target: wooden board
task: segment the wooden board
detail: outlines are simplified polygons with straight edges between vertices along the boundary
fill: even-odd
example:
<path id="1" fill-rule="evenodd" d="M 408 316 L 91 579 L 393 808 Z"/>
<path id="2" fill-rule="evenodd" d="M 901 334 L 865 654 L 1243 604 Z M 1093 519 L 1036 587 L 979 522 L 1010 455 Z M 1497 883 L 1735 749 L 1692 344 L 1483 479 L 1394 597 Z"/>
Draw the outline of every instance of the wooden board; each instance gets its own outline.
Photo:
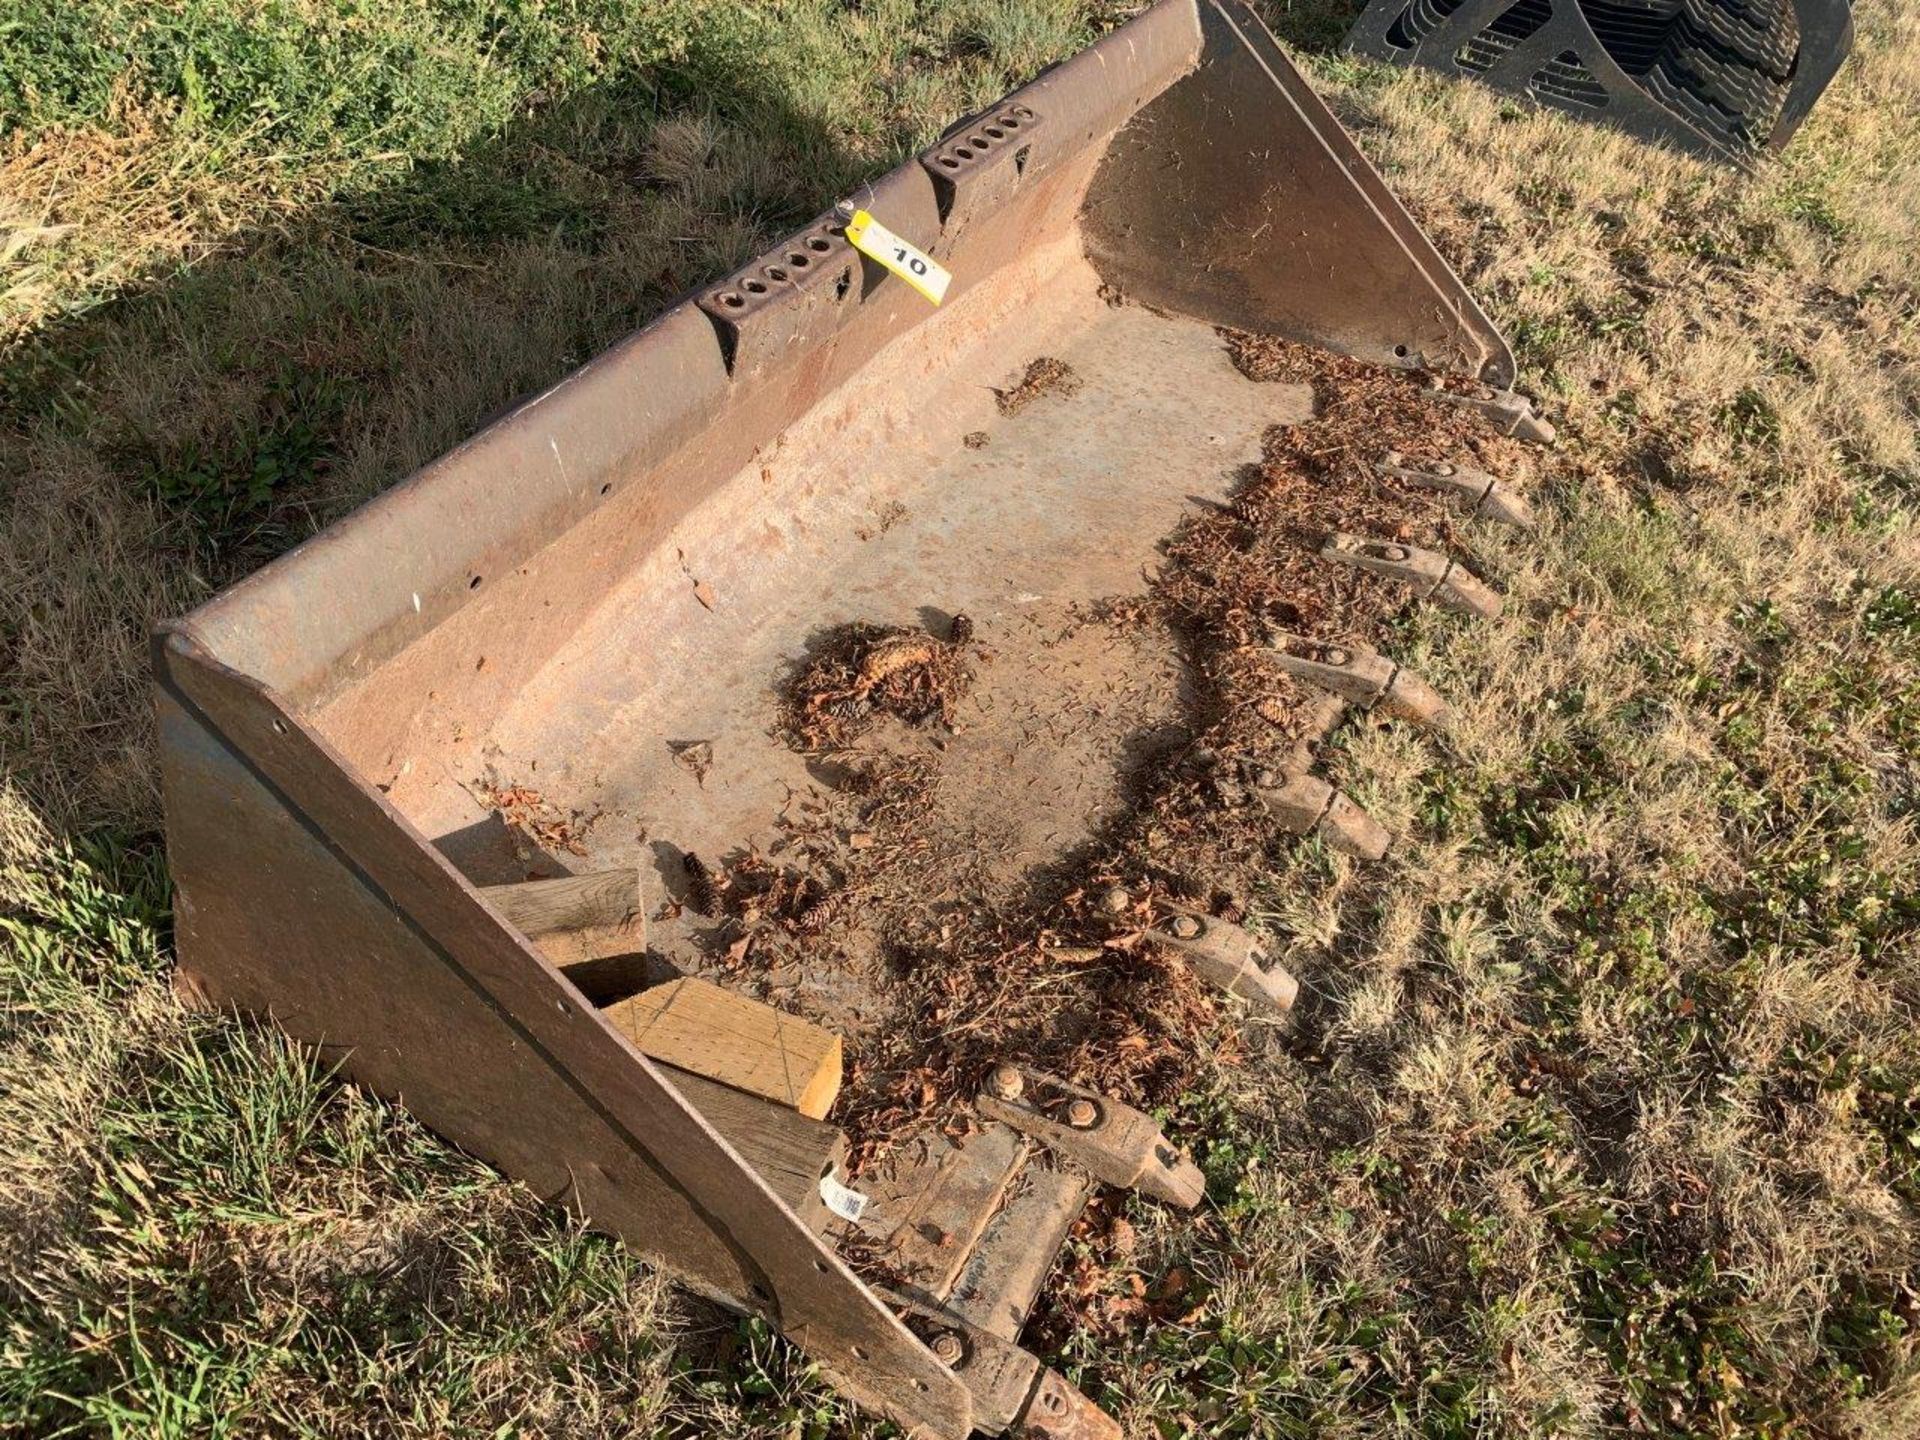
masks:
<path id="1" fill-rule="evenodd" d="M 607 1019 L 649 1057 L 797 1109 L 802 1115 L 824 1119 L 839 1091 L 843 1070 L 841 1038 L 823 1028 L 700 979 L 683 978 L 660 985 L 606 1008 Z"/>
<path id="2" fill-rule="evenodd" d="M 638 870 L 628 868 L 484 887 L 481 892 L 489 905 L 529 938 L 536 939 L 552 934 L 601 927 L 628 927 L 638 923 L 637 948 L 645 949 L 644 915 Z"/>
<path id="3" fill-rule="evenodd" d="M 821 1176 L 844 1167 L 848 1147 L 845 1133 L 836 1126 L 807 1117 L 790 1108 L 669 1065 L 661 1065 L 661 1071 L 809 1228 L 818 1235 L 833 1218 L 820 1193 Z"/>
<path id="4" fill-rule="evenodd" d="M 496 912 L 535 943 L 536 949 L 584 989 L 596 1004 L 630 993 L 647 983 L 673 977 L 669 966 L 664 974 L 650 962 L 647 950 L 648 935 L 641 876 L 636 869 L 623 869 L 481 887 L 481 893 Z"/>

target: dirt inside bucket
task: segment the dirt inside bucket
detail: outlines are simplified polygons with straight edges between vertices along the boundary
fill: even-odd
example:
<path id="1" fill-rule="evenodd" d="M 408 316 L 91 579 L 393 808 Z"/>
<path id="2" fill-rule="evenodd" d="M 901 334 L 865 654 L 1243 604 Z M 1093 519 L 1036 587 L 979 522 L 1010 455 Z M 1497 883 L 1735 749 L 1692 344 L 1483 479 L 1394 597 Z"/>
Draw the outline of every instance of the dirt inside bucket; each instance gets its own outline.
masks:
<path id="1" fill-rule="evenodd" d="M 1241 918 L 1272 846 L 1293 843 L 1251 799 L 1242 778 L 1252 769 L 1304 764 L 1338 708 L 1282 673 L 1261 649 L 1264 625 L 1371 646 L 1408 599 L 1400 585 L 1316 559 L 1324 535 L 1338 528 L 1448 551 L 1456 520 L 1438 495 L 1373 473 L 1382 452 L 1472 464 L 1507 478 L 1524 472 L 1519 450 L 1467 412 L 1426 399 L 1422 377 L 1369 367 L 1286 342 L 1224 335 L 1235 362 L 1249 378 L 1311 384 L 1314 417 L 1267 433 L 1261 461 L 1238 474 L 1227 503 L 1197 505 L 1160 547 L 1160 565 L 1139 590 L 998 633 L 957 616 L 921 629 L 855 623 L 819 635 L 804 663 L 778 678 L 786 738 L 822 783 L 784 815 L 780 837 L 766 848 L 692 859 L 703 879 L 692 902 L 707 918 L 708 959 L 727 979 L 849 1034 L 847 1081 L 834 1115 L 854 1139 L 854 1171 L 929 1125 L 951 1125 L 991 1064 L 1010 1057 L 1153 1108 L 1189 1085 L 1201 1050 L 1230 1054 L 1238 1041 L 1217 994 L 1145 934 L 1163 900 Z M 1046 834 L 1053 791 L 1094 786 L 1090 835 Z M 1041 356 L 1010 389 L 1059 371 Z"/>

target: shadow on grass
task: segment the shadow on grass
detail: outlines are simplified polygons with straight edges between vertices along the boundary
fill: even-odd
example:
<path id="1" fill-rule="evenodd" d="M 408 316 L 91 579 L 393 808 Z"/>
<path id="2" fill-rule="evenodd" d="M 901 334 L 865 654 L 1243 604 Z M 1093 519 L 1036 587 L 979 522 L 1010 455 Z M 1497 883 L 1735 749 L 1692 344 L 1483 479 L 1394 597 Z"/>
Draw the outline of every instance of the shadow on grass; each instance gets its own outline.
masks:
<path id="1" fill-rule="evenodd" d="M 1305 55 L 1330 54 L 1338 51 L 1354 22 L 1365 8 L 1368 0 L 1257 0 L 1255 8 L 1275 35 L 1290 48 Z"/>

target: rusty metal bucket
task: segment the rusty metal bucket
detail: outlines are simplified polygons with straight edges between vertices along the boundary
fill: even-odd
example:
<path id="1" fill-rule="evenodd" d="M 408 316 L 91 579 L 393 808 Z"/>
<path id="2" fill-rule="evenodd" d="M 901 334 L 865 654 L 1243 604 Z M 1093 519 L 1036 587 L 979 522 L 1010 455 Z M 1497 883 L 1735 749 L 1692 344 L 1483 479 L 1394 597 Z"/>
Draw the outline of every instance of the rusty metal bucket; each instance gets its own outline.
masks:
<path id="1" fill-rule="evenodd" d="M 913 754 L 939 775 L 932 823 L 968 839 L 953 914 L 1088 850 L 1123 803 L 1139 738 L 1180 728 L 1184 661 L 1160 644 L 1081 624 L 1101 599 L 1136 590 L 1186 516 L 1225 506 L 1271 426 L 1315 422 L 1312 377 L 1259 380 L 1235 361 L 1221 327 L 1436 378 L 1431 395 L 1512 433 L 1538 434 L 1502 339 L 1258 21 L 1237 3 L 1165 0 L 851 198 L 956 277 L 938 309 L 849 245 L 835 212 L 650 325 L 349 518 L 158 635 L 155 650 L 182 987 L 207 1002 L 266 1015 L 438 1129 L 730 1306 L 766 1315 L 860 1403 L 926 1434 L 1112 1434 L 1112 1422 L 1017 1343 L 1068 1227 L 1101 1185 L 1196 1204 L 1200 1175 L 1138 1108 L 1008 1055 L 942 1125 L 883 1155 L 870 1112 L 853 1160 L 839 1125 L 744 1091 L 702 1059 L 651 1060 L 618 1008 L 677 976 L 748 991 L 843 1037 L 856 1067 L 884 1024 L 888 980 L 848 955 L 752 970 L 752 921 L 716 916 L 710 856 L 777 854 L 850 784 L 835 758 L 792 742 L 789 681 L 823 636 L 856 624 L 992 649 L 961 714 Z M 1293 992 L 1244 930 L 1204 906 L 1151 905 L 1119 889 L 1099 902 L 1219 991 L 1280 1012 Z M 1280 669 L 1349 703 L 1434 722 L 1445 706 L 1392 662 L 1276 630 L 1266 647 Z M 1325 565 L 1482 614 L 1498 602 L 1445 555 L 1331 526 Z M 1311 773 L 1255 770 L 1233 783 L 1260 792 L 1278 825 L 1376 855 L 1385 835 Z M 1489 475 L 1394 454 L 1377 457 L 1379 476 L 1512 520 L 1520 502 Z M 832 821 L 805 838 L 856 870 L 861 836 Z M 883 666 L 871 646 L 841 703 L 861 702 Z"/>

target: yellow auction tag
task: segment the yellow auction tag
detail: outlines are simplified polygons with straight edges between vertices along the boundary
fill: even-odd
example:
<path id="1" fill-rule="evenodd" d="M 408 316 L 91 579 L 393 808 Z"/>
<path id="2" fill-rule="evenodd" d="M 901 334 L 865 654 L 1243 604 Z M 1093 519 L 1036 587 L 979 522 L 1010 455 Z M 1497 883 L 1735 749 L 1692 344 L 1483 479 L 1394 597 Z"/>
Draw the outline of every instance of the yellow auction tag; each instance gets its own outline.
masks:
<path id="1" fill-rule="evenodd" d="M 877 261 L 898 276 L 936 306 L 942 302 L 952 278 L 950 272 L 917 247 L 889 230 L 864 209 L 854 211 L 845 228 L 847 239 L 861 252 Z"/>

